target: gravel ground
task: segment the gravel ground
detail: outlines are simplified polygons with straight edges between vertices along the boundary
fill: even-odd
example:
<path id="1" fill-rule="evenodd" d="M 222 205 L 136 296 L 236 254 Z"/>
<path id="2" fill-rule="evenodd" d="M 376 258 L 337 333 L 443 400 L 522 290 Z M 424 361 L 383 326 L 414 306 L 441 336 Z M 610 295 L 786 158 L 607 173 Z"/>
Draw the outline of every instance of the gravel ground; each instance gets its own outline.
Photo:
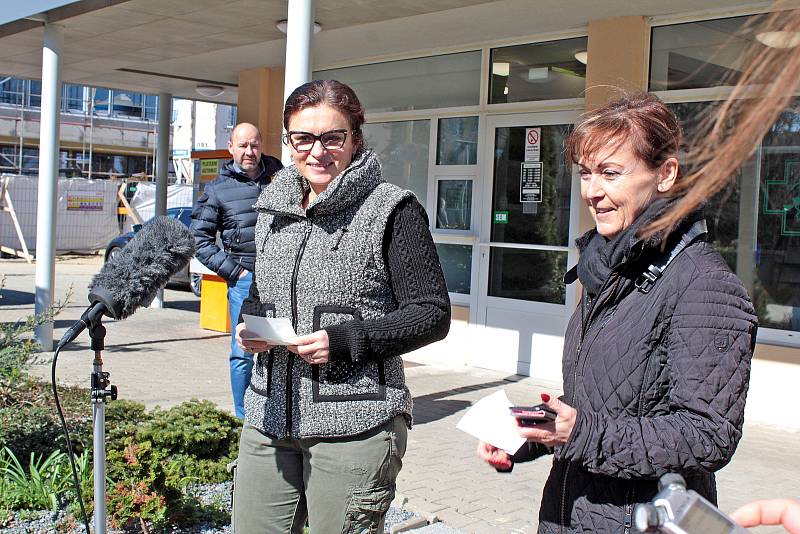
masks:
<path id="1" fill-rule="evenodd" d="M 71 528 L 63 526 L 57 530 L 56 526 L 64 523 L 66 516 L 65 511 L 57 512 L 39 512 L 35 514 L 15 514 L 13 519 L 0 526 L 1 532 L 9 534 L 38 534 L 75 533 L 85 533 L 85 529 L 81 524 Z M 227 482 L 220 484 L 196 486 L 190 489 L 203 504 L 209 505 L 214 504 L 229 505 L 231 497 L 232 484 Z M 221 526 L 205 525 L 200 525 L 187 529 L 175 529 L 169 532 L 184 534 L 233 534 L 230 525 Z M 388 533 L 390 528 L 396 524 L 417 516 L 416 514 L 399 508 L 391 507 L 386 515 L 385 526 L 385 532 Z M 460 532 L 450 529 L 442 530 L 433 526 L 411 531 L 417 533 L 433 533 L 452 534 Z M 112 534 L 116 531 L 108 530 Z"/>

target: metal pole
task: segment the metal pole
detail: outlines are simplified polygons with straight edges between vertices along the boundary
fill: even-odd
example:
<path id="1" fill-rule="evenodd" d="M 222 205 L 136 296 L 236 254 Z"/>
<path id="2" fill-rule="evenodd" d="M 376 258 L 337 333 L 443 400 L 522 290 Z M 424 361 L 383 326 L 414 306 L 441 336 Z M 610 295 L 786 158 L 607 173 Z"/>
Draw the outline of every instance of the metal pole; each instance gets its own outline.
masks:
<path id="1" fill-rule="evenodd" d="M 90 122 L 89 133 L 89 155 L 88 178 L 91 179 L 92 175 L 93 145 L 93 125 L 94 105 L 96 94 L 96 88 L 92 87 L 91 90 L 91 99 L 89 111 L 89 118 Z"/>
<path id="2" fill-rule="evenodd" d="M 311 81 L 312 65 L 312 49 L 314 14 L 314 0 L 289 0 L 288 4 L 284 96 L 284 103 L 293 90 L 303 84 Z M 291 163 L 289 148 L 283 145 L 282 154 L 282 159 L 285 165 Z"/>
<path id="3" fill-rule="evenodd" d="M 155 200 L 155 216 L 166 215 L 167 205 L 168 170 L 169 154 L 170 126 L 172 95 L 168 93 L 160 93 L 158 101 L 158 128 L 157 151 L 156 197 Z M 151 305 L 154 308 L 163 308 L 163 290 L 159 290 L 158 294 Z"/>
<path id="4" fill-rule="evenodd" d="M 92 400 L 93 412 L 93 449 L 94 497 L 95 501 L 94 512 L 94 534 L 105 534 L 107 530 L 107 513 L 105 504 L 106 488 L 106 455 L 105 432 L 105 406 L 106 400 L 105 396 L 95 396 L 95 384 L 93 384 L 93 396 Z M 93 376 L 103 377 L 101 352 L 97 351 L 93 364 Z"/>
<path id="5" fill-rule="evenodd" d="M 53 300 L 57 205 L 58 193 L 58 166 L 60 126 L 61 66 L 60 56 L 63 43 L 62 29 L 55 25 L 46 22 L 42 63 L 42 81 L 39 166 L 36 247 L 36 282 L 35 311 L 37 315 L 45 312 L 52 306 Z M 36 340 L 45 351 L 53 350 L 53 321 L 36 326 L 35 335 Z"/>
<path id="6" fill-rule="evenodd" d="M 24 143 L 25 113 L 26 105 L 25 99 L 26 93 L 25 87 L 27 87 L 29 93 L 30 83 L 28 80 L 23 86 L 22 98 L 20 100 L 19 143 L 19 161 L 18 174 L 22 174 L 23 165 Z"/>

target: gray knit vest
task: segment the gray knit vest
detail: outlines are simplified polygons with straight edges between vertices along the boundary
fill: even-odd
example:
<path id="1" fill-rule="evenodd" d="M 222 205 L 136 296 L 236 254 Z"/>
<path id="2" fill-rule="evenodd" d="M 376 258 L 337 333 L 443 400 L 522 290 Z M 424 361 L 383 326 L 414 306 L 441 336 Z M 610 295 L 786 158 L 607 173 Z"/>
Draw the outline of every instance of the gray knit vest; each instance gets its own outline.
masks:
<path id="1" fill-rule="evenodd" d="M 291 318 L 298 334 L 305 335 L 334 324 L 378 318 L 397 308 L 383 256 L 383 243 L 387 222 L 398 203 L 413 194 L 383 181 L 379 162 L 373 151 L 364 149 L 356 155 L 352 163 L 304 211 L 300 205 L 309 185 L 293 165 L 277 173 L 271 186 L 263 191 L 254 207 L 259 213 L 256 228 L 257 254 L 255 280 L 263 308 L 270 316 Z M 310 365 L 283 347 L 276 347 L 271 352 L 257 355 L 245 401 L 246 421 L 272 436 L 297 438 L 351 436 L 378 426 L 399 414 L 411 416 L 412 400 L 405 382 L 402 358 L 396 357 L 382 361 L 344 362 Z"/>

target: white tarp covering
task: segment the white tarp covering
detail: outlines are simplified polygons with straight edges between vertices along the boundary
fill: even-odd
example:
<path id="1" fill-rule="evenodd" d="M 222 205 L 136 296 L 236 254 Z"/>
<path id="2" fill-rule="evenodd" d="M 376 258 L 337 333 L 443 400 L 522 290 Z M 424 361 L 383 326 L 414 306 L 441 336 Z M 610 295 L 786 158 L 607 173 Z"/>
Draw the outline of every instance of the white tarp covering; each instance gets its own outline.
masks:
<path id="1" fill-rule="evenodd" d="M 57 211 L 56 236 L 56 252 L 79 251 L 93 251 L 105 248 L 109 241 L 119 234 L 117 214 L 117 191 L 120 185 L 115 182 L 107 180 L 92 180 L 81 178 L 60 178 L 58 188 L 59 195 Z M 28 248 L 32 253 L 36 247 L 36 230 L 38 195 L 38 178 L 29 176 L 4 175 L 10 177 L 9 188 L 12 202 Z M 22 249 L 10 213 L 0 211 L 0 244 L 19 250 Z"/>
<path id="2" fill-rule="evenodd" d="M 143 222 L 148 220 L 155 215 L 155 200 L 156 184 L 151 182 L 139 182 L 135 193 L 130 203 L 133 208 L 138 212 Z M 192 185 L 170 185 L 167 190 L 167 208 L 188 206 L 189 207 L 193 206 L 193 189 Z"/>

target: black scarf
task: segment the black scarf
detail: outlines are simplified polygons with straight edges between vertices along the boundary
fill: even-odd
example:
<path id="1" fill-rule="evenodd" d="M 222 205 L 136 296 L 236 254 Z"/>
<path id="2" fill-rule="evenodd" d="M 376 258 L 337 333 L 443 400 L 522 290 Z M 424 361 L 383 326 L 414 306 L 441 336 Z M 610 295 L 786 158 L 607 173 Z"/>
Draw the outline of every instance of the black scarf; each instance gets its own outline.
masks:
<path id="1" fill-rule="evenodd" d="M 583 246 L 577 267 L 577 275 L 588 294 L 592 297 L 596 297 L 605 282 L 613 271 L 624 264 L 636 259 L 640 256 L 643 249 L 644 239 L 638 235 L 639 231 L 662 213 L 675 200 L 657 199 L 649 205 L 645 211 L 629 226 L 612 239 L 607 239 L 594 230 L 587 233 L 581 240 L 579 247 Z"/>

